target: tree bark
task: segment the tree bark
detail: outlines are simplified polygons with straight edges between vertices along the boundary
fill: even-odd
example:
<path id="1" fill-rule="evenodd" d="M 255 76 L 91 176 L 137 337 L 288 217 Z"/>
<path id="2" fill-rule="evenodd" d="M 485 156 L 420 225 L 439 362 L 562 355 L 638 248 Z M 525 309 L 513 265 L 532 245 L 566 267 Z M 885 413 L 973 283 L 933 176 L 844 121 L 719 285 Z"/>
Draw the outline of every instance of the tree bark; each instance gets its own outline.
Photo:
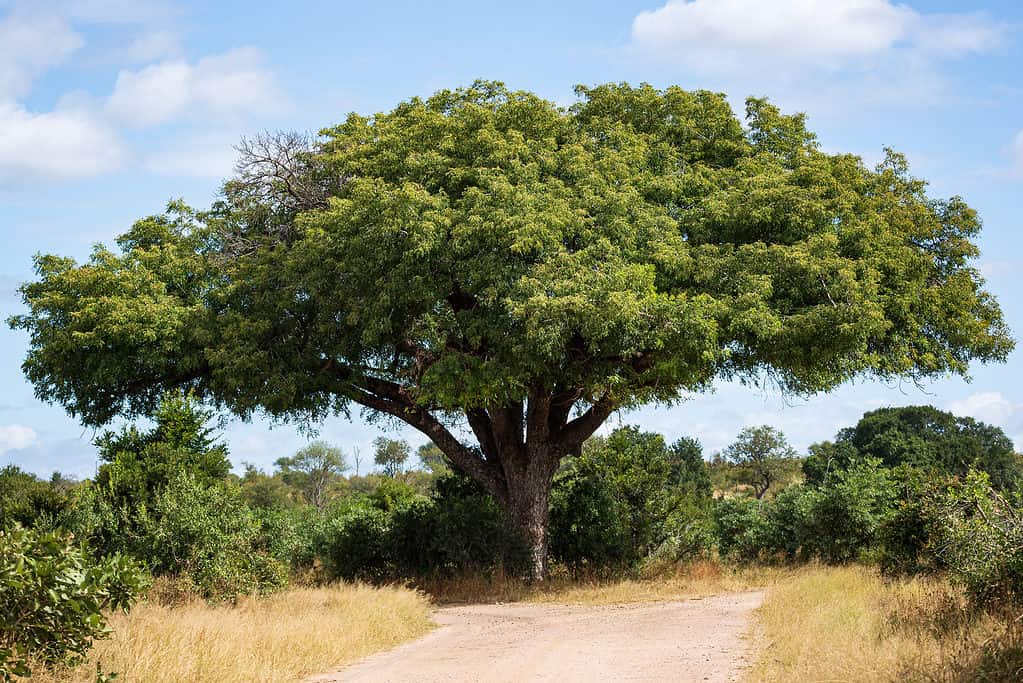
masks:
<path id="1" fill-rule="evenodd" d="M 506 470 L 506 477 L 508 497 L 504 505 L 512 529 L 526 545 L 528 577 L 533 583 L 546 580 L 548 573 L 548 535 L 549 500 L 553 477 L 561 458 L 547 445 L 530 444 L 533 448 L 527 448 L 533 455 L 524 463 L 510 462 Z"/>

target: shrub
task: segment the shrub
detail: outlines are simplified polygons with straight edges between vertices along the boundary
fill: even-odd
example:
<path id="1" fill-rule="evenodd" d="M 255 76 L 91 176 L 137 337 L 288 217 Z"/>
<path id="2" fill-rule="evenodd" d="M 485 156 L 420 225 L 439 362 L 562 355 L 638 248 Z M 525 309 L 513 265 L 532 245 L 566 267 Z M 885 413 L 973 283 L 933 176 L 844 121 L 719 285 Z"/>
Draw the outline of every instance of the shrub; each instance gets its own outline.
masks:
<path id="1" fill-rule="evenodd" d="M 767 504 L 759 500 L 743 497 L 721 499 L 716 503 L 713 514 L 714 528 L 719 550 L 722 555 L 730 556 L 736 559 L 749 561 L 757 559 L 765 549 L 765 542 L 768 532 L 768 522 L 764 511 Z"/>
<path id="2" fill-rule="evenodd" d="M 35 475 L 23 471 L 15 465 L 9 465 L 0 469 L 0 529 L 11 527 L 16 523 L 26 527 L 40 526 L 46 528 L 53 528 L 66 509 L 66 494 L 52 483 L 39 480 Z"/>
<path id="3" fill-rule="evenodd" d="M 782 556 L 789 559 L 814 558 L 831 563 L 851 562 L 880 547 L 882 530 L 893 514 L 898 490 L 891 473 L 874 460 L 834 474 L 827 486 L 817 487 L 795 485 L 782 490 L 774 500 L 764 502 L 741 498 L 723 499 L 716 504 L 714 514 L 716 535 L 721 553 L 745 561 Z"/>
<path id="4" fill-rule="evenodd" d="M 360 504 L 346 506 L 337 511 L 326 521 L 321 551 L 329 572 L 334 576 L 348 580 L 357 579 L 371 581 L 381 581 L 393 576 L 394 565 L 389 536 L 391 517 L 389 513 L 364 501 Z"/>
<path id="5" fill-rule="evenodd" d="M 119 555 L 96 562 L 72 543 L 71 537 L 59 533 L 30 530 L 17 526 L 0 533 L 0 678 L 5 680 L 30 674 L 29 664 L 34 661 L 44 665 L 74 664 L 86 654 L 94 640 L 107 636 L 105 609 L 127 609 L 145 586 L 145 576 L 133 562 Z"/>
<path id="6" fill-rule="evenodd" d="M 928 508 L 934 551 L 947 565 L 952 578 L 961 583 L 976 600 L 982 603 L 992 603 L 1000 600 L 1023 601 L 1023 513 L 994 489 L 986 473 L 970 471 L 963 483 L 951 486 L 945 494 L 932 497 Z"/>
<path id="7" fill-rule="evenodd" d="M 271 591 L 284 585 L 287 580 L 286 566 L 263 549 L 260 523 L 252 511 L 242 502 L 238 490 L 222 484 L 204 486 L 189 474 L 182 474 L 173 480 L 157 498 L 149 524 L 149 547 L 145 556 L 151 563 L 155 574 L 178 574 L 189 583 L 197 593 L 209 599 L 233 598 L 239 594 Z"/>

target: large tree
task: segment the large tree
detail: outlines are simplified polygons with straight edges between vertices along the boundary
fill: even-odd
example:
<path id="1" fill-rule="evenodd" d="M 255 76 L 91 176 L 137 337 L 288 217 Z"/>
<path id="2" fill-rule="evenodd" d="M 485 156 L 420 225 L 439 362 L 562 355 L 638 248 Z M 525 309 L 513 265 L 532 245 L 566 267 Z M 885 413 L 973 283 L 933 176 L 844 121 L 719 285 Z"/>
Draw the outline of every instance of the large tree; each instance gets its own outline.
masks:
<path id="1" fill-rule="evenodd" d="M 960 417 L 932 406 L 885 407 L 865 413 L 855 426 L 840 430 L 834 441 L 815 444 L 810 447 L 810 457 L 804 462 L 803 469 L 808 481 L 813 484 L 825 484 L 829 477 L 869 458 L 879 459 L 886 467 L 910 466 L 946 475 L 965 477 L 971 468 L 987 472 L 994 487 L 1002 491 L 1020 487 L 1023 482 L 1023 458 L 1016 453 L 1012 442 L 1001 428 L 967 417 Z"/>
<path id="2" fill-rule="evenodd" d="M 894 152 L 873 171 L 854 155 L 824 153 L 800 115 L 785 116 L 765 100 L 748 99 L 744 126 L 721 93 L 610 84 L 577 88 L 578 103 L 566 109 L 529 92 L 511 92 L 499 83 L 480 82 L 370 116 L 352 115 L 314 140 L 272 134 L 244 142 L 236 177 L 225 184 L 222 199 L 203 213 L 174 202 L 163 215 L 142 219 L 119 238 L 116 252 L 99 246 L 84 265 L 55 255 L 36 258 L 37 279 L 21 289 L 29 311 L 11 322 L 31 335 L 24 371 L 41 399 L 57 402 L 89 425 L 150 409 L 166 388 L 183 386 L 244 417 L 258 410 L 274 418 L 313 421 L 360 407 L 413 425 L 497 499 L 532 546 L 533 575 L 544 575 L 549 487 L 561 457 L 574 452 L 615 410 L 707 390 L 717 378 L 772 383 L 783 391 L 811 395 L 861 375 L 891 379 L 967 373 L 969 360 L 1004 360 L 1012 345 L 999 309 L 972 264 L 980 221 L 963 199 L 933 200 Z"/>

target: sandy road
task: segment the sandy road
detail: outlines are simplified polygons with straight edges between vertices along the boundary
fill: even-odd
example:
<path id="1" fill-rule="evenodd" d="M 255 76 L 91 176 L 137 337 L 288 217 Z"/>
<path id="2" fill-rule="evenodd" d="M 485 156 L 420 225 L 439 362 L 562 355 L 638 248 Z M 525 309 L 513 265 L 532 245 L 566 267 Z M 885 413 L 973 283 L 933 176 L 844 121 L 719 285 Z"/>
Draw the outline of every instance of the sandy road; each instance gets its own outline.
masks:
<path id="1" fill-rule="evenodd" d="M 751 662 L 751 646 L 746 636 L 751 626 L 751 613 L 763 600 L 762 592 L 745 592 L 677 602 L 594 607 L 530 604 L 488 605 L 442 608 L 434 616 L 440 627 L 423 638 L 366 659 L 340 671 L 310 679 L 315 682 L 418 683 L 477 681 L 485 683 L 551 681 L 560 683 L 606 681 L 734 681 Z"/>

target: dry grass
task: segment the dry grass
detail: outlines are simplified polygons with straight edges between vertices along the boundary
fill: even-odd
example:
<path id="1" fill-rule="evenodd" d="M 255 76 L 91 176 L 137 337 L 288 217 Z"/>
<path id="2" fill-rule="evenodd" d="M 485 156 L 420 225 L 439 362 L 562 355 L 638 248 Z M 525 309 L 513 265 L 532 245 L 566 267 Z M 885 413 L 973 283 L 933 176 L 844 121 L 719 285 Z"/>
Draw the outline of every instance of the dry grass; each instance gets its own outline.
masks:
<path id="1" fill-rule="evenodd" d="M 715 561 L 707 560 L 681 566 L 666 566 L 636 578 L 610 577 L 577 578 L 566 575 L 555 575 L 542 585 L 536 585 L 498 573 L 492 576 L 470 574 L 453 579 L 420 582 L 418 586 L 440 604 L 470 604 L 508 602 L 527 602 L 598 605 L 666 601 L 700 597 L 772 586 L 790 579 L 798 570 L 764 567 L 739 569 L 724 566 Z"/>
<path id="2" fill-rule="evenodd" d="M 874 570 L 859 566 L 836 568 L 813 568 L 773 588 L 759 613 L 764 649 L 761 660 L 748 676 L 753 681 L 946 681 L 950 682 L 1022 680 L 1023 636 L 1012 612 L 979 613 L 971 609 L 960 592 L 938 577 L 885 582 Z"/>
<path id="3" fill-rule="evenodd" d="M 48 683 L 93 682 L 97 661 L 105 671 L 119 672 L 118 681 L 149 683 L 245 683 L 261 681 L 293 681 L 334 669 L 369 654 L 422 635 L 431 629 L 428 599 L 420 593 L 400 587 L 376 588 L 359 584 L 343 584 L 320 588 L 298 588 L 260 599 L 242 599 L 234 606 L 211 606 L 198 600 L 170 606 L 151 601 L 138 604 L 128 616 L 117 615 L 110 621 L 114 631 L 113 639 L 98 642 L 86 664 L 71 671 L 33 679 Z"/>

